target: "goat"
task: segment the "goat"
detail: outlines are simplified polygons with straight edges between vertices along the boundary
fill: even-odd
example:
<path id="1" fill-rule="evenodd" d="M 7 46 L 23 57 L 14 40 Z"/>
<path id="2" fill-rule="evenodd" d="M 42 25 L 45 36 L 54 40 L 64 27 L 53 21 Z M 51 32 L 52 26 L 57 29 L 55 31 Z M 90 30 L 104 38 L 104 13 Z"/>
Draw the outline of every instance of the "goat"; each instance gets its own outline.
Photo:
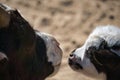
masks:
<path id="1" fill-rule="evenodd" d="M 62 51 L 57 40 L 52 36 L 49 34 L 41 32 L 34 30 L 31 26 L 21 15 L 18 11 L 11 8 L 4 4 L 1 4 L 0 2 L 0 80 L 43 80 L 47 77 L 56 74 L 56 73 L 59 69 L 61 63 L 62 55 Z"/>
<path id="2" fill-rule="evenodd" d="M 90 35 L 83 46 L 74 50 L 70 55 L 69 60 L 68 58 L 68 63 L 73 70 L 80 72 L 87 76 L 98 79 L 105 80 L 120 80 L 120 29 L 118 27 L 110 25 L 106 25 L 108 26 L 100 26 L 95 29 Z"/>

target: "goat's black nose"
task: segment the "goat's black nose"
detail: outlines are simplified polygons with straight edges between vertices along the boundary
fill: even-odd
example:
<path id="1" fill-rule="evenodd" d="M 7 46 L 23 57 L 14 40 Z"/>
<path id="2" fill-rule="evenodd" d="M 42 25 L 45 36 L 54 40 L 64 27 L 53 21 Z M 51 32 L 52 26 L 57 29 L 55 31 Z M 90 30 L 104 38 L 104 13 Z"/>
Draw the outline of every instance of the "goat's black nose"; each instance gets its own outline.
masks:
<path id="1" fill-rule="evenodd" d="M 78 63 L 81 62 L 81 58 L 79 58 L 74 54 L 70 54 L 68 62 L 70 66 L 74 66 L 75 69 L 83 69 L 83 67 Z"/>
<path id="2" fill-rule="evenodd" d="M 70 57 L 73 57 L 75 55 L 71 54 L 70 53 Z"/>
<path id="3" fill-rule="evenodd" d="M 77 59 L 76 55 L 74 54 L 70 54 L 69 59 L 69 64 L 71 65 L 75 63 Z"/>

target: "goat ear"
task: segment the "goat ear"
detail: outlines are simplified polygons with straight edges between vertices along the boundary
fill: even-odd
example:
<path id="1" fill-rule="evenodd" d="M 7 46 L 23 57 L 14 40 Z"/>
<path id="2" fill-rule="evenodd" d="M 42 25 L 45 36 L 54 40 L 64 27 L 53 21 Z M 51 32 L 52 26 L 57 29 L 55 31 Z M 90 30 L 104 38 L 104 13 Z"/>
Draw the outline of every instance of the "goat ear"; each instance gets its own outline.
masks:
<path id="1" fill-rule="evenodd" d="M 0 28 L 7 27 L 9 24 L 10 20 L 10 16 L 8 11 L 11 9 L 9 7 L 5 5 L 0 3 Z"/>
<path id="2" fill-rule="evenodd" d="M 120 48 L 118 49 L 119 48 L 115 49 L 110 49 L 110 51 L 118 56 L 120 56 Z"/>

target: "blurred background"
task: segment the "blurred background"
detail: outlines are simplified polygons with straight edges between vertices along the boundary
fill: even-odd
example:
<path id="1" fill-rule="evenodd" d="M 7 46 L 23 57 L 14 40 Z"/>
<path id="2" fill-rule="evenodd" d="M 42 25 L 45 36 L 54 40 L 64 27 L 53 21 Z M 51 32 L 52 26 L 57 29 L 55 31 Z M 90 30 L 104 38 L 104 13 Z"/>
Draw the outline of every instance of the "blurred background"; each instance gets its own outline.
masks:
<path id="1" fill-rule="evenodd" d="M 90 33 L 96 26 L 102 25 L 106 25 L 111 24 L 111 25 L 120 26 L 120 0 L 0 0 L 1 3 L 4 3 L 13 8 L 15 8 L 19 10 L 20 12 L 24 17 L 33 27 L 35 29 L 39 30 L 39 31 L 48 33 L 53 35 L 60 43 L 60 45 L 64 53 L 61 67 L 58 73 L 53 77 L 46 79 L 49 80 L 96 80 L 86 77 L 79 73 L 75 72 L 71 69 L 70 68 L 67 63 L 67 59 L 72 50 L 81 46 L 82 46 Z"/>

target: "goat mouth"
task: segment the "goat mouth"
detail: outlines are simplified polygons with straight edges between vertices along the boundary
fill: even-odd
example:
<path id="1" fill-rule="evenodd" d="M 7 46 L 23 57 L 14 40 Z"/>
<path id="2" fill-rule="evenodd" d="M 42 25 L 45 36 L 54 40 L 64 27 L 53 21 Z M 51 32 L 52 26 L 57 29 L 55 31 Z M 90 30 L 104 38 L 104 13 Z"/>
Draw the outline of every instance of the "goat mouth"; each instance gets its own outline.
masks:
<path id="1" fill-rule="evenodd" d="M 74 70 L 76 71 L 77 70 L 83 69 L 83 67 L 78 63 L 74 63 L 68 62 L 69 66 Z"/>

